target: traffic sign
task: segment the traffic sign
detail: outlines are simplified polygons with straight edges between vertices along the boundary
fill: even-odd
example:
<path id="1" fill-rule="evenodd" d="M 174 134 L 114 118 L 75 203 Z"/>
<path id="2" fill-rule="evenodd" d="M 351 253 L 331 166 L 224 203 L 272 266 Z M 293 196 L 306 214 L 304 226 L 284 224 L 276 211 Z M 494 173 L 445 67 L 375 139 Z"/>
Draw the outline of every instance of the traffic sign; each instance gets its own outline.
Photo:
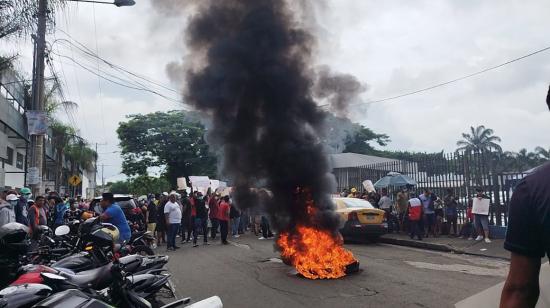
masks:
<path id="1" fill-rule="evenodd" d="M 82 182 L 79 176 L 75 175 L 74 175 L 70 177 L 68 181 L 71 186 L 77 186 Z"/>

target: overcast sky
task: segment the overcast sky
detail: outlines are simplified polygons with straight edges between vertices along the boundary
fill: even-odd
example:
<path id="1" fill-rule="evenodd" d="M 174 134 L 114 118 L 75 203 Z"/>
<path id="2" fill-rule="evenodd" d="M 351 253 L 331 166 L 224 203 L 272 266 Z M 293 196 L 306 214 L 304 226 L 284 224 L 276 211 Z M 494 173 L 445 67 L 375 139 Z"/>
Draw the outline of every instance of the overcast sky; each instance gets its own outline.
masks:
<path id="1" fill-rule="evenodd" d="M 398 95 L 466 75 L 549 46 L 550 2 L 509 0 L 505 1 L 452 0 L 422 1 L 327 0 L 326 8 L 317 11 L 318 35 L 317 65 L 330 65 L 334 70 L 354 75 L 369 87 L 361 99 L 368 101 Z M 473 125 L 484 125 L 494 129 L 506 150 L 532 149 L 540 145 L 549 148 L 550 115 L 544 102 L 550 79 L 550 50 L 485 74 L 427 92 L 369 106 L 367 112 L 355 118 L 362 124 L 390 136 L 392 141 L 387 149 L 417 151 L 452 151 L 461 134 Z M 57 26 L 107 60 L 178 90 L 182 86 L 171 83 L 166 73 L 166 64 L 175 61 L 180 61 L 185 53 L 182 30 L 187 18 L 176 15 L 169 17 L 162 16 L 152 9 L 149 0 L 136 0 L 136 6 L 119 8 L 109 5 L 68 3 L 64 12 L 58 13 Z M 166 110 L 181 109 L 181 105 L 154 95 L 121 87 L 102 80 L 63 57 L 52 55 L 56 67 L 66 86 L 65 97 L 79 104 L 75 119 L 83 137 L 94 143 L 107 143 L 98 147 L 100 164 L 105 164 L 105 180 L 121 179 L 121 159 L 115 130 L 128 114 Z M 0 46 L 4 50 L 20 51 L 22 68 L 31 74 L 32 52 L 28 42 Z M 82 61 L 87 60 L 77 51 L 57 42 L 52 47 L 56 53 Z M 68 38 L 60 30 L 47 38 L 51 44 L 57 38 Z M 178 99 L 177 93 L 163 89 L 165 95 Z M 82 62 L 97 70 L 97 62 Z"/>

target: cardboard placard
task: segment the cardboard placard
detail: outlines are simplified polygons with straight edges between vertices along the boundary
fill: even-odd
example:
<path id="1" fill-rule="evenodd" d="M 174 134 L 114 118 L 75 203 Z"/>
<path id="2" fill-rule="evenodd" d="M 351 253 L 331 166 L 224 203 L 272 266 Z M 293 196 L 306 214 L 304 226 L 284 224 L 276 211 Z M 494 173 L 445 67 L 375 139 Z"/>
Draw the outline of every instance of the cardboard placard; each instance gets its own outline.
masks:
<path id="1" fill-rule="evenodd" d="M 185 177 L 181 177 L 177 178 L 177 186 L 178 190 L 186 190 L 187 186 L 187 185 Z"/>
<path id="2" fill-rule="evenodd" d="M 191 176 L 189 177 L 191 184 L 191 185 L 194 189 L 197 188 L 206 188 L 206 189 L 210 187 L 210 180 L 208 176 Z"/>
<path id="3" fill-rule="evenodd" d="M 480 198 L 475 197 L 473 200 L 473 204 L 472 211 L 473 214 L 477 214 L 488 215 L 489 213 L 490 199 Z"/>
<path id="4" fill-rule="evenodd" d="M 210 180 L 210 189 L 211 187 L 212 191 L 216 191 L 216 190 L 219 186 L 220 185 L 220 181 L 218 180 Z"/>

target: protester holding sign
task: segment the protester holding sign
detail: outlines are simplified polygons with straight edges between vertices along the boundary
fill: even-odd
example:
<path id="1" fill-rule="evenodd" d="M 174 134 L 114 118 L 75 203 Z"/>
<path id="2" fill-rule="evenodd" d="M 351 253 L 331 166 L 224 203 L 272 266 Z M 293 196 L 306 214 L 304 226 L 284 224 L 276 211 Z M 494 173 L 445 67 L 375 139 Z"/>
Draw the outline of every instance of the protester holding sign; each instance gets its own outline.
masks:
<path id="1" fill-rule="evenodd" d="M 476 241 L 479 241 L 485 238 L 485 242 L 490 244 L 491 240 L 489 238 L 489 223 L 488 218 L 489 214 L 490 198 L 486 195 L 484 193 L 482 188 L 477 188 L 476 191 L 477 193 L 475 198 L 473 198 L 472 212 L 474 215 L 474 225 L 477 231 L 478 237 L 477 235 Z M 483 233 L 485 236 L 484 238 L 482 235 Z"/>

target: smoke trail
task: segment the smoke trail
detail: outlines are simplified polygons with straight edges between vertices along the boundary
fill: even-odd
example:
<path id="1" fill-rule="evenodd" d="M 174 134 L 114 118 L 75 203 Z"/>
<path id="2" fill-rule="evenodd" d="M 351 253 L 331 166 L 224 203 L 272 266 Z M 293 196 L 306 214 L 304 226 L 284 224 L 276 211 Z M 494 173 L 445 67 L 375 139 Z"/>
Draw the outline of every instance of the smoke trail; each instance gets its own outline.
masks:
<path id="1" fill-rule="evenodd" d="M 359 95 L 367 90 L 367 87 L 358 81 L 356 77 L 348 74 L 338 74 L 331 71 L 328 67 L 324 66 L 319 69 L 318 76 L 314 89 L 315 96 L 320 99 L 327 99 L 330 105 L 330 110 L 340 117 L 344 117 L 348 116 L 348 108 L 349 104 L 358 99 Z"/>
<path id="2" fill-rule="evenodd" d="M 190 52 L 188 59 L 193 59 L 193 67 L 186 72 L 187 89 L 185 95 L 186 101 L 212 117 L 213 125 L 208 137 L 208 141 L 224 148 L 224 162 L 223 173 L 232 178 L 236 189 L 235 200 L 240 207 L 254 206 L 259 199 L 248 189 L 263 181 L 273 194 L 272 198 L 265 202 L 273 224 L 279 230 L 289 230 L 299 223 L 307 223 L 311 220 L 307 213 L 306 199 L 313 198 L 316 209 L 315 223 L 320 227 L 334 232 L 337 227 L 337 221 L 329 195 L 333 188 L 333 179 L 320 135 L 323 130 L 325 115 L 316 105 L 312 97 L 312 89 L 315 79 L 310 63 L 315 41 L 309 33 L 301 28 L 284 0 L 201 0 L 196 13 L 191 19 L 186 32 L 186 44 Z"/>

